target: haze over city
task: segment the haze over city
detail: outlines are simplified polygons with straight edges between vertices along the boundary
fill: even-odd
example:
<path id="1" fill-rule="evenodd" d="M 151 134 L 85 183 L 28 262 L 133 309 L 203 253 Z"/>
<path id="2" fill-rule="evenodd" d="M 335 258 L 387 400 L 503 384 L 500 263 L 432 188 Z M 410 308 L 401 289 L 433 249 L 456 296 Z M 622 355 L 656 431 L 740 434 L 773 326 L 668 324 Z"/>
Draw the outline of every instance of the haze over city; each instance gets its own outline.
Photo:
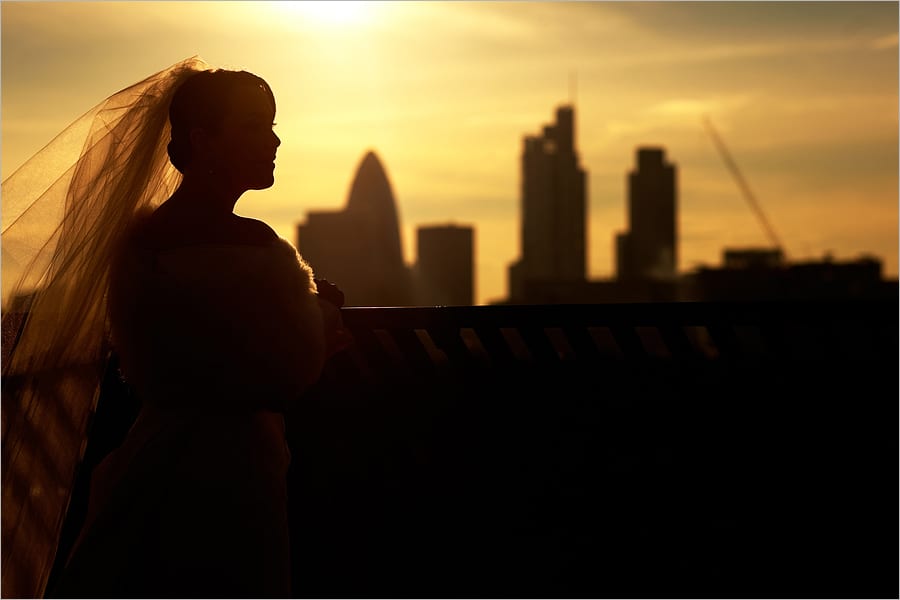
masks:
<path id="1" fill-rule="evenodd" d="M 520 163 L 523 136 L 538 134 L 560 104 L 572 102 L 576 108 L 576 146 L 588 179 L 588 275 L 600 279 L 614 274 L 614 237 L 626 224 L 626 180 L 639 145 L 661 146 L 678 169 L 679 271 L 720 263 L 723 246 L 765 246 L 769 240 L 704 128 L 702 118 L 710 116 L 793 260 L 873 255 L 883 261 L 885 276 L 898 276 L 898 5 L 893 2 L 435 2 L 3 2 L 0 6 L 2 36 L 2 178 L 6 178 L 66 126 L 105 97 L 188 56 L 199 55 L 211 65 L 253 71 L 271 83 L 278 105 L 276 133 L 281 137 L 274 188 L 248 194 L 237 204 L 238 213 L 263 219 L 290 241 L 308 211 L 344 207 L 353 175 L 366 152 L 373 149 L 382 160 L 396 199 L 406 262 L 414 262 L 416 227 L 453 222 L 475 226 L 475 302 L 483 304 L 507 294 L 507 267 L 519 257 Z"/>

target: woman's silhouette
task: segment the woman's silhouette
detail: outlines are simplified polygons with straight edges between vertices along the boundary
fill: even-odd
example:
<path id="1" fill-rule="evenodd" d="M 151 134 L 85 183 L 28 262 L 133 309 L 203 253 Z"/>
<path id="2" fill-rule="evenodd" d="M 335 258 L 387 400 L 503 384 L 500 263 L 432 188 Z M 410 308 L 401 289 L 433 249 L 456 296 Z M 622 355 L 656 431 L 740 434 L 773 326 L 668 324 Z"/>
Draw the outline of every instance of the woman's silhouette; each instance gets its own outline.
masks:
<path id="1" fill-rule="evenodd" d="M 129 146 L 117 139 L 117 177 L 126 177 L 142 166 L 122 161 L 122 151 L 134 162 L 164 151 L 181 176 L 177 189 L 160 205 L 150 201 L 114 206 L 122 192 L 113 193 L 89 229 L 115 222 L 103 238 L 112 240 L 94 260 L 105 260 L 109 332 L 125 379 L 141 402 L 141 412 L 122 444 L 93 471 L 87 518 L 80 536 L 52 595 L 60 597 L 289 597 L 290 569 L 285 476 L 290 456 L 285 443 L 283 414 L 319 376 L 327 357 L 349 341 L 339 322 L 340 291 L 330 283 L 314 280 L 312 271 L 292 246 L 263 222 L 235 215 L 235 204 L 245 191 L 272 187 L 279 139 L 274 131 L 275 99 L 266 82 L 250 72 L 200 68 L 195 64 L 164 83 L 170 87 L 147 101 L 167 104 L 170 135 L 165 146 L 148 144 L 147 123 L 141 123 Z M 118 180 L 110 185 L 128 188 L 134 184 Z M 113 220 L 102 215 L 125 212 Z"/>

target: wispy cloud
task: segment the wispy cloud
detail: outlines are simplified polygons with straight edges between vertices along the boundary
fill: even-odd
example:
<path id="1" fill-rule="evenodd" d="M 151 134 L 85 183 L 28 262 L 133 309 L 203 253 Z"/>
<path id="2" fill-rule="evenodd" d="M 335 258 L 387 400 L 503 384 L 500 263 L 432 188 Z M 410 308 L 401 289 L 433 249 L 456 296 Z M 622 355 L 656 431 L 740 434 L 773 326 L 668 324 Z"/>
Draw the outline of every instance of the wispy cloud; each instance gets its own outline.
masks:
<path id="1" fill-rule="evenodd" d="M 872 49 L 881 50 L 883 49 L 898 48 L 898 33 L 894 33 L 882 36 L 870 41 L 869 45 Z"/>
<path id="2" fill-rule="evenodd" d="M 674 65 L 685 66 L 691 64 L 723 62 L 750 59 L 772 59 L 782 57 L 808 56 L 859 50 L 883 49 L 897 46 L 897 33 L 872 40 L 840 39 L 805 41 L 776 41 L 723 43 L 704 45 L 683 44 L 645 52 L 632 52 L 605 59 L 606 61 L 625 66 L 652 65 Z M 655 49 L 660 47 L 654 43 Z"/>
<path id="3" fill-rule="evenodd" d="M 730 96 L 718 96 L 703 98 L 672 98 L 649 106 L 643 113 L 647 116 L 667 120 L 675 118 L 698 118 L 704 115 L 718 114 L 746 106 L 753 102 L 753 97 L 750 93 Z"/>

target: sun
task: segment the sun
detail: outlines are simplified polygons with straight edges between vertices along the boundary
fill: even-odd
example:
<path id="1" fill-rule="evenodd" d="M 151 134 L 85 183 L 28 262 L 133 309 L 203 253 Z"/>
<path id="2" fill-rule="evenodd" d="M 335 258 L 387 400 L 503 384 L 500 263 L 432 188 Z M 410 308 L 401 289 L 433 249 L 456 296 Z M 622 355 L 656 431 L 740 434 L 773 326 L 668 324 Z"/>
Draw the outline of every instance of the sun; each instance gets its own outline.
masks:
<path id="1" fill-rule="evenodd" d="M 297 0 L 278 2 L 274 3 L 279 9 L 288 13 L 296 18 L 302 18 L 318 25 L 335 26 L 351 26 L 366 23 L 372 16 L 373 2 L 354 0 Z"/>

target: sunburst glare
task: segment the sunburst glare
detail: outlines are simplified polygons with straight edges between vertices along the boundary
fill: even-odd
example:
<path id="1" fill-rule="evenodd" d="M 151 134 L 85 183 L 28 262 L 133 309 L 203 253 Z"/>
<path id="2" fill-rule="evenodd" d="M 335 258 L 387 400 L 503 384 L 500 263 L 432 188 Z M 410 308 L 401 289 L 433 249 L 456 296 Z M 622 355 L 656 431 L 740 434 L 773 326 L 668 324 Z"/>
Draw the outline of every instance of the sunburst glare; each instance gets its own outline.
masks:
<path id="1" fill-rule="evenodd" d="M 271 6 L 275 9 L 291 16 L 303 18 L 313 22 L 318 25 L 337 26 L 352 26 L 364 24 L 371 19 L 375 3 L 366 1 L 350 0 L 335 1 L 331 0 L 303 0 L 295 1 L 272 2 Z"/>

